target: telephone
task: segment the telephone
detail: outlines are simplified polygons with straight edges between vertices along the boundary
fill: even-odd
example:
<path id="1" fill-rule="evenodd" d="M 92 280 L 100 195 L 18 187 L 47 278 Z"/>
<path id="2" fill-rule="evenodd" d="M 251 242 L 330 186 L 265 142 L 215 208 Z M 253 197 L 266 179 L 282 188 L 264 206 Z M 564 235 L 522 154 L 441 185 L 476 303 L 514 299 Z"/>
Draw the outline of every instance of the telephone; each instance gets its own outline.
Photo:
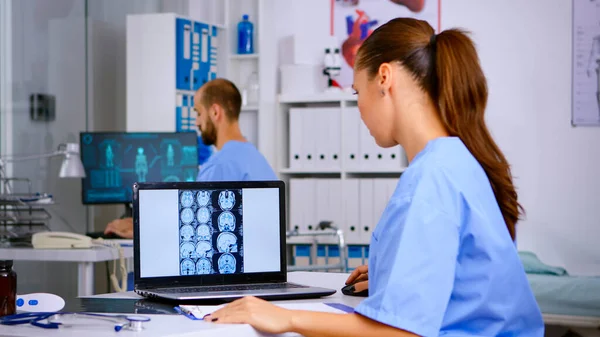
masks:
<path id="1" fill-rule="evenodd" d="M 75 233 L 67 232 L 59 232 L 46 231 L 32 234 L 32 244 L 35 249 L 60 249 L 83 248 L 92 248 L 92 239 L 91 237 Z"/>
<path id="2" fill-rule="evenodd" d="M 121 275 L 121 285 L 117 277 L 117 259 L 115 259 L 113 266 L 113 270 L 110 276 L 111 283 L 117 292 L 122 292 L 127 290 L 127 270 L 122 247 L 118 242 L 111 242 L 111 240 L 93 239 L 89 236 L 79 234 L 70 232 L 59 232 L 45 231 L 32 234 L 32 244 L 35 249 L 58 249 L 87 248 L 92 248 L 92 246 L 103 246 L 113 248 L 118 251 L 119 270 Z"/>

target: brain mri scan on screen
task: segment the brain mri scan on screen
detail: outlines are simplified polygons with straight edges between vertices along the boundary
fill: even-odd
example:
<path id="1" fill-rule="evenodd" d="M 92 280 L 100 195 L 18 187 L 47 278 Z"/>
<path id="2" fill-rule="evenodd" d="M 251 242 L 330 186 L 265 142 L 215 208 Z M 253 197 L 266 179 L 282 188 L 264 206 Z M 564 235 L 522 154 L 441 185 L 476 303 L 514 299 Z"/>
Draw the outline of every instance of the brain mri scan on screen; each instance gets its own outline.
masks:
<path id="1" fill-rule="evenodd" d="M 197 275 L 243 273 L 243 245 L 242 190 L 179 190 L 179 232 L 180 248 L 179 259 L 181 275 Z"/>

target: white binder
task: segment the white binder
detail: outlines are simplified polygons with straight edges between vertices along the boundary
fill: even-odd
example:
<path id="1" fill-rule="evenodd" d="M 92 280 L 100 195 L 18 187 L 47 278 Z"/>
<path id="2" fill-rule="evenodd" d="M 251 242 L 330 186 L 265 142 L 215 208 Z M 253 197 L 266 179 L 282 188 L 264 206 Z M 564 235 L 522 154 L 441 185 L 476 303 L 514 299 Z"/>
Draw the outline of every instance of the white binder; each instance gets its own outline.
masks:
<path id="1" fill-rule="evenodd" d="M 389 178 L 391 179 L 386 179 L 388 187 L 387 186 L 388 194 L 388 203 L 395 191 L 399 182 L 399 179 L 395 178 Z"/>
<path id="2" fill-rule="evenodd" d="M 304 160 L 305 159 L 303 151 L 303 138 L 304 128 L 303 124 L 304 118 L 302 113 L 304 112 L 303 109 L 291 108 L 289 112 L 289 167 L 293 169 L 299 169 L 303 168 Z"/>
<path id="3" fill-rule="evenodd" d="M 359 179 L 350 178 L 343 181 L 344 184 L 343 189 L 343 197 L 344 213 L 342 230 L 344 231 L 345 237 L 349 244 L 357 244 L 361 243 L 360 236 L 360 212 L 361 208 L 359 202 Z"/>
<path id="4" fill-rule="evenodd" d="M 362 120 L 360 122 L 360 134 L 359 139 L 360 143 L 359 147 L 360 151 L 359 163 L 359 167 L 361 171 L 371 171 L 378 170 L 381 160 L 382 159 L 377 156 L 382 154 L 382 149 L 376 144 L 374 139 L 371 135 L 368 129 Z"/>
<path id="5" fill-rule="evenodd" d="M 328 204 L 329 208 L 329 215 L 334 224 L 339 227 L 343 225 L 344 218 L 343 216 L 343 212 L 342 181 L 339 179 L 327 179 L 327 185 L 329 196 L 329 200 Z"/>
<path id="6" fill-rule="evenodd" d="M 363 244 L 367 244 L 370 242 L 372 229 L 376 224 L 374 221 L 375 217 L 374 214 L 374 206 L 373 179 L 359 179 L 359 190 L 360 224 L 359 222 L 360 242 Z"/>
<path id="7" fill-rule="evenodd" d="M 334 221 L 331 217 L 331 212 L 329 204 L 330 200 L 329 189 L 329 183 L 328 179 L 316 179 L 316 197 L 314 198 L 316 201 L 316 206 L 314 209 L 317 217 L 316 222 L 311 225 L 308 229 L 315 230 L 319 222 L 324 221 Z"/>
<path id="8" fill-rule="evenodd" d="M 341 169 L 341 112 L 340 108 L 329 108 L 324 110 L 325 112 L 323 120 L 325 126 L 323 142 L 323 145 L 326 149 L 325 153 L 326 155 L 324 168 L 331 169 Z"/>
<path id="9" fill-rule="evenodd" d="M 371 164 L 372 160 L 370 153 L 370 146 L 369 142 L 371 141 L 371 136 L 365 124 L 361 120 L 359 123 L 359 169 L 364 170 L 372 168 Z"/>
<path id="10" fill-rule="evenodd" d="M 304 179 L 291 178 L 289 182 L 289 202 L 288 200 L 289 208 L 289 219 L 288 230 L 299 230 L 303 227 L 304 221 L 303 216 L 305 212 L 304 205 L 305 207 L 305 202 L 303 199 Z"/>
<path id="11" fill-rule="evenodd" d="M 303 179 L 302 189 L 303 209 L 303 227 L 300 228 L 301 231 L 308 231 L 312 229 L 317 225 L 319 220 L 317 214 L 317 183 L 318 179 Z"/>
<path id="12" fill-rule="evenodd" d="M 317 152 L 316 148 L 318 144 L 317 142 L 318 138 L 315 134 L 316 130 L 318 134 L 320 124 L 318 120 L 319 116 L 319 109 L 315 108 L 301 108 L 303 121 L 302 138 L 303 168 L 309 170 L 314 169 L 318 167 L 318 163 L 316 159 Z"/>
<path id="13" fill-rule="evenodd" d="M 386 207 L 390 197 L 389 187 L 390 183 L 390 179 L 381 178 L 373 180 L 373 225 L 368 227 L 368 230 L 363 231 L 363 235 L 367 235 L 371 236 L 373 231 L 381 218 L 384 211 Z"/>
<path id="14" fill-rule="evenodd" d="M 391 171 L 399 171 L 404 168 L 408 166 L 406 155 L 404 150 L 399 144 L 391 148 L 384 149 L 384 160 L 382 168 Z"/>
<path id="15" fill-rule="evenodd" d="M 330 114 L 330 109 L 322 108 L 315 108 L 310 110 L 310 114 L 312 114 L 311 121 L 311 126 L 309 130 L 310 140 L 313 144 L 314 153 L 313 158 L 313 168 L 318 169 L 324 169 L 328 168 L 328 159 L 327 161 L 329 145 L 328 143 L 329 139 L 328 131 L 329 127 L 328 123 Z"/>
<path id="16" fill-rule="evenodd" d="M 384 152 L 384 162 L 382 163 L 382 167 L 388 170 L 395 170 L 400 169 L 400 154 L 401 148 L 400 144 L 390 148 L 385 149 Z"/>
<path id="17" fill-rule="evenodd" d="M 399 164 L 400 168 L 407 168 L 409 164 L 408 161 L 407 155 L 405 149 L 399 146 L 398 153 L 399 157 L 399 161 L 398 166 Z"/>
<path id="18" fill-rule="evenodd" d="M 342 132 L 343 142 L 343 154 L 344 166 L 346 171 L 358 171 L 360 167 L 360 126 L 361 122 L 359 110 L 355 107 L 344 108 L 343 134 Z"/>

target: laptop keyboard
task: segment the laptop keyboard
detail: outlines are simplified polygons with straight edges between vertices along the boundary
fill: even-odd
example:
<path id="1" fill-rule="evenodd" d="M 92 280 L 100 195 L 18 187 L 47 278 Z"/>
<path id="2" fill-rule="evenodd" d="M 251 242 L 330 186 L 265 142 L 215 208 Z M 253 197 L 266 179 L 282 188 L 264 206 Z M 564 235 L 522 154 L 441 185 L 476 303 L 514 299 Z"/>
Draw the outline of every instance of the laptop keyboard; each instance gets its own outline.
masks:
<path id="1" fill-rule="evenodd" d="M 235 285 L 225 285 L 211 286 L 176 288 L 168 288 L 156 289 L 152 292 L 159 293 L 188 293 L 211 292 L 236 291 L 257 290 L 289 289 L 298 288 L 307 288 L 307 286 L 289 283 L 271 283 L 267 284 L 257 284 Z"/>

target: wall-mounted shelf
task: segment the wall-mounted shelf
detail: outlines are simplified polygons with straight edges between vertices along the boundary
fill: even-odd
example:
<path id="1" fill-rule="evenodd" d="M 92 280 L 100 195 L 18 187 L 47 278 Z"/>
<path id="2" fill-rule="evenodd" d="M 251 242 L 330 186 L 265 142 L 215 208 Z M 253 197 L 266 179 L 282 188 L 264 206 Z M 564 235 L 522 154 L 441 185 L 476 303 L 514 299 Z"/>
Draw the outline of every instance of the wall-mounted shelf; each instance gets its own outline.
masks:
<path id="1" fill-rule="evenodd" d="M 282 174 L 291 175 L 309 175 L 313 174 L 317 175 L 328 174 L 335 174 L 339 175 L 343 173 L 350 175 L 371 175 L 375 174 L 390 175 L 399 175 L 403 173 L 407 168 L 393 169 L 373 169 L 351 170 L 343 170 L 334 168 L 330 169 L 325 168 L 323 169 L 315 168 L 317 169 L 297 169 L 285 168 L 278 171 Z"/>
<path id="2" fill-rule="evenodd" d="M 399 174 L 403 173 L 406 169 L 407 168 L 401 168 L 399 169 L 371 169 L 351 170 L 345 172 L 348 174 L 354 175 L 369 174 Z"/>
<path id="3" fill-rule="evenodd" d="M 284 168 L 279 171 L 280 173 L 289 174 L 340 174 L 342 170 L 333 168 L 330 169 L 326 168 L 320 169 L 322 168 L 300 169 Z"/>
<path id="4" fill-rule="evenodd" d="M 353 102 L 357 102 L 357 97 L 351 93 L 340 92 L 338 93 L 326 93 L 304 94 L 279 94 L 279 102 L 282 103 L 292 104 L 309 103 L 317 103 L 340 102 L 346 101 Z"/>
<path id="5" fill-rule="evenodd" d="M 243 135 L 263 153 L 259 140 L 259 129 L 265 110 L 261 99 L 262 85 L 264 81 L 262 72 L 259 65 L 261 60 L 260 56 L 261 32 L 264 18 L 262 14 L 263 0 L 210 0 L 222 8 L 223 18 L 228 30 L 220 41 L 225 57 L 221 60 L 224 66 L 220 76 L 226 78 L 234 83 L 243 96 L 245 90 L 249 90 L 250 78 L 256 76 L 258 83 L 258 103 L 241 107 L 240 126 Z M 238 33 L 237 26 L 244 15 L 249 15 L 249 20 L 253 25 L 254 32 L 253 39 L 253 54 L 237 54 Z"/>
<path id="6" fill-rule="evenodd" d="M 195 93 L 196 92 L 192 90 L 188 90 L 176 89 L 176 93 L 179 94 L 190 95 L 194 95 Z"/>
<path id="7" fill-rule="evenodd" d="M 259 56 L 259 54 L 255 53 L 253 54 L 231 54 L 230 57 L 231 60 L 258 60 Z"/>

